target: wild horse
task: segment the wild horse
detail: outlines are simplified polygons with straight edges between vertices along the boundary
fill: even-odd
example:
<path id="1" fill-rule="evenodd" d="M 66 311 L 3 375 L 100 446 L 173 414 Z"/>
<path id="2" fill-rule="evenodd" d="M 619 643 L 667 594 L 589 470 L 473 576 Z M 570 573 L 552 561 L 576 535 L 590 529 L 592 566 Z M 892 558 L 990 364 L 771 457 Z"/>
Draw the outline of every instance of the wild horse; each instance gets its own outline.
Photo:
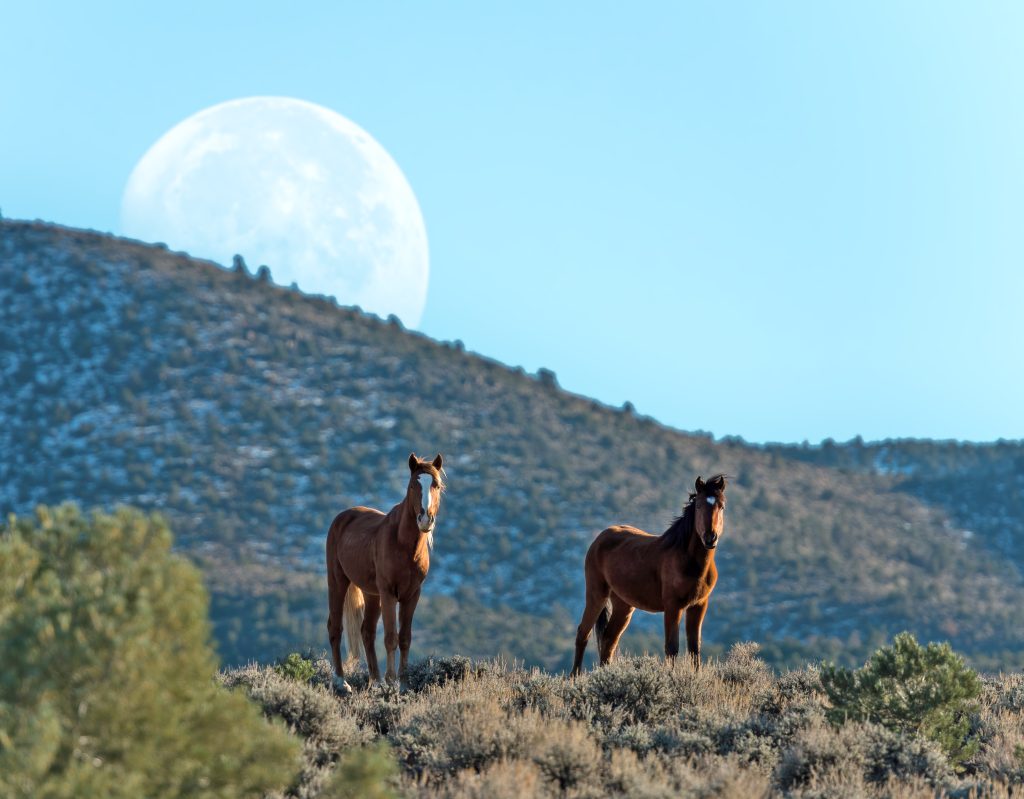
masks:
<path id="1" fill-rule="evenodd" d="M 329 528 L 326 545 L 329 603 L 328 631 L 335 674 L 335 689 L 346 694 L 352 691 L 345 679 L 340 652 L 341 633 L 345 627 L 348 631 L 349 657 L 358 657 L 361 640 L 371 680 L 381 680 L 375 646 L 377 621 L 383 615 L 387 657 L 386 680 L 395 681 L 395 649 L 401 649 L 399 676 L 405 685 L 413 615 L 429 568 L 435 523 L 443 489 L 442 457 L 439 453 L 431 463 L 409 454 L 410 477 L 404 499 L 387 513 L 365 507 L 350 508 L 337 515 Z"/>
<path id="2" fill-rule="evenodd" d="M 685 610 L 688 651 L 695 670 L 700 668 L 701 627 L 717 577 L 713 554 L 724 528 L 726 476 L 719 474 L 705 481 L 699 476 L 683 512 L 660 537 L 623 524 L 607 528 L 595 538 L 585 557 L 586 606 L 577 632 L 573 676 L 578 675 L 592 628 L 596 626 L 600 662 L 603 666 L 611 659 L 635 609 L 664 613 L 665 653 L 671 661 L 678 654 L 680 619 Z"/>

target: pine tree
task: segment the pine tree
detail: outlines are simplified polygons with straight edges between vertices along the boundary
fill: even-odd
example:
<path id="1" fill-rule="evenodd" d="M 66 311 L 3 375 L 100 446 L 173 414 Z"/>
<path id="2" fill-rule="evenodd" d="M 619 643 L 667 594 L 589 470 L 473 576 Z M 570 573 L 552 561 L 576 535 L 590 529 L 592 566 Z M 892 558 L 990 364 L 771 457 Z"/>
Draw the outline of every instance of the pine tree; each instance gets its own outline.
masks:
<path id="1" fill-rule="evenodd" d="M 270 725 L 243 695 L 227 691 L 214 683 L 216 663 L 209 641 L 207 598 L 196 568 L 171 552 L 171 534 L 161 518 L 126 509 L 86 516 L 68 504 L 51 510 L 41 506 L 34 519 L 12 517 L 0 530 L 0 752 L 0 795 L 7 797 L 231 797 L 250 796 L 287 785 L 297 771 L 297 744 L 282 728 Z"/>
<path id="2" fill-rule="evenodd" d="M 827 716 L 832 723 L 840 725 L 847 720 L 870 721 L 903 733 L 922 735 L 938 743 L 956 766 L 977 751 L 978 742 L 969 737 L 971 701 L 980 694 L 981 680 L 948 645 L 932 643 L 923 648 L 909 632 L 896 635 L 892 646 L 878 649 L 862 668 L 854 671 L 827 664 L 822 671 L 822 684 L 832 704 Z"/>

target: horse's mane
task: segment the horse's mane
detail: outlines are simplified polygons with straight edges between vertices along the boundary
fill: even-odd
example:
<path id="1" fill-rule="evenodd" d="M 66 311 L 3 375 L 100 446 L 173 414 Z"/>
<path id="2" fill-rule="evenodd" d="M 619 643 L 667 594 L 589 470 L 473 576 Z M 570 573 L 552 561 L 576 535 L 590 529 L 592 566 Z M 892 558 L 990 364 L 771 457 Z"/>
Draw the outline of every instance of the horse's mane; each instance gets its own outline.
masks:
<path id="1" fill-rule="evenodd" d="M 660 537 L 662 546 L 667 549 L 680 548 L 685 548 L 688 544 L 694 528 L 694 501 L 697 495 L 691 492 L 681 515 L 675 518 L 670 526 Z"/>

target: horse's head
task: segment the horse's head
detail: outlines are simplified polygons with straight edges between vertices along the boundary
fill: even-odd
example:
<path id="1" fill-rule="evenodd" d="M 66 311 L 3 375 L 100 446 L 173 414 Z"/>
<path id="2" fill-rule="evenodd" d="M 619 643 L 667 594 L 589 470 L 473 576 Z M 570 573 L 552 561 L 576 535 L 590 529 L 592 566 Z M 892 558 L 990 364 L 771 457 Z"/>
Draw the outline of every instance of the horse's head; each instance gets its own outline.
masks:
<path id="1" fill-rule="evenodd" d="M 725 475 L 719 474 L 705 481 L 698 475 L 695 484 L 695 492 L 692 496 L 694 507 L 694 531 L 707 550 L 714 550 L 724 529 L 724 519 L 726 480 Z"/>
<path id="2" fill-rule="evenodd" d="M 416 516 L 417 524 L 421 532 L 430 534 L 433 530 L 440 502 L 440 495 L 444 487 L 442 472 L 443 459 L 439 453 L 433 461 L 420 460 L 413 452 L 409 457 L 410 479 L 407 490 L 407 498 Z"/>

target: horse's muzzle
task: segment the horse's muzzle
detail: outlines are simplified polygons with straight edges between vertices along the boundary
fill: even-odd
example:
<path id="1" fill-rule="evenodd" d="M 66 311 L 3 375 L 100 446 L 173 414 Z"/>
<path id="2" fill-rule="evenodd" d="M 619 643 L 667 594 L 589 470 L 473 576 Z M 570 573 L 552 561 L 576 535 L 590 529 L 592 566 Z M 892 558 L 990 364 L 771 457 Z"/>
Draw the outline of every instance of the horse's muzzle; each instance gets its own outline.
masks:
<path id="1" fill-rule="evenodd" d="M 711 533 L 702 539 L 705 547 L 709 550 L 712 550 L 716 548 L 718 543 L 719 535 L 714 533 Z"/>
<path id="2" fill-rule="evenodd" d="M 417 518 L 417 523 L 421 532 L 425 533 L 429 533 L 434 529 L 436 518 L 427 514 L 420 514 Z"/>

